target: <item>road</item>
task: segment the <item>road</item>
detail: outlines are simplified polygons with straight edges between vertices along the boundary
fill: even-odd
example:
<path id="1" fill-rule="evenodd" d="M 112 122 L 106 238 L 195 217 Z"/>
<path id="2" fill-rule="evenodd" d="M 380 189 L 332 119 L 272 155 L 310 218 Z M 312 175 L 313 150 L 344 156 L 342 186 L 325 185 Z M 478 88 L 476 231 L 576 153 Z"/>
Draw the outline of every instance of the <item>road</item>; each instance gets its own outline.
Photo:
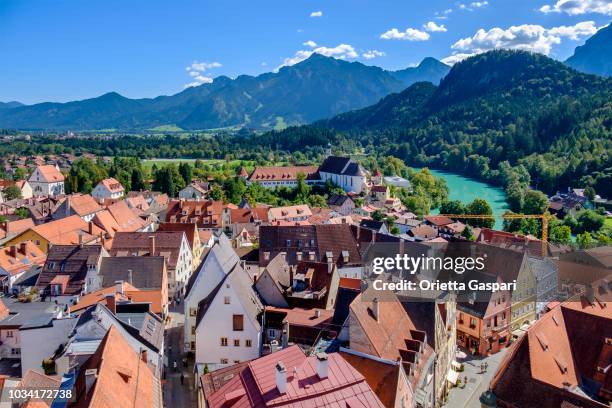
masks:
<path id="1" fill-rule="evenodd" d="M 183 356 L 183 335 L 184 317 L 181 303 L 179 306 L 171 306 L 169 311 L 170 321 L 166 326 L 165 339 L 168 367 L 163 388 L 164 406 L 168 408 L 178 407 L 193 408 L 197 408 L 197 397 L 193 372 L 193 361 L 189 361 L 186 367 L 182 364 Z M 173 362 L 177 362 L 176 372 L 173 367 Z M 184 379 L 183 384 L 181 384 L 181 373 L 183 373 Z"/>
<path id="2" fill-rule="evenodd" d="M 457 387 L 451 388 L 445 407 L 454 408 L 462 407 L 473 408 L 480 408 L 481 404 L 479 398 L 482 393 L 487 390 L 489 385 L 497 370 L 503 358 L 509 349 L 504 347 L 501 351 L 485 358 L 478 358 L 470 356 L 463 360 L 464 366 L 464 371 L 460 373 L 459 378 L 463 384 L 467 375 L 467 385 L 463 388 Z M 488 366 L 486 372 L 481 372 L 481 364 L 486 363 Z"/>

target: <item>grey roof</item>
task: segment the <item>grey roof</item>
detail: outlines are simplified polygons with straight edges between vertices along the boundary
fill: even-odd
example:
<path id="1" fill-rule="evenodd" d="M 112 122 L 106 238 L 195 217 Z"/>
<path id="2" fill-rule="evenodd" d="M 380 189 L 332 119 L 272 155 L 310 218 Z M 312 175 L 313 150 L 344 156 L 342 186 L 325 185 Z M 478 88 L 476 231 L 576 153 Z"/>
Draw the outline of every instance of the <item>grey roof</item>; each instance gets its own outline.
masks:
<path id="1" fill-rule="evenodd" d="M 323 172 L 342 175 L 355 176 L 365 176 L 366 173 L 362 166 L 357 163 L 353 161 L 348 157 L 328 156 L 323 162 L 319 168 L 319 172 Z"/>
<path id="2" fill-rule="evenodd" d="M 225 277 L 209 295 L 198 304 L 198 309 L 196 321 L 196 327 L 205 315 L 213 301 L 217 295 L 224 282 L 229 281 L 231 287 L 235 292 L 244 309 L 247 317 L 259 328 L 259 315 L 263 310 L 263 305 L 258 296 L 252 287 L 252 280 L 246 271 L 237 263 L 235 266 Z"/>
<path id="3" fill-rule="evenodd" d="M 32 329 L 37 328 L 51 326 L 54 316 L 52 313 L 43 314 L 36 316 L 32 317 L 21 325 L 20 330 Z"/>
<path id="4" fill-rule="evenodd" d="M 343 195 L 334 193 L 328 198 L 327 203 L 328 205 L 333 206 L 340 206 L 344 204 L 346 200 L 350 200 L 350 199 L 347 195 Z"/>
<path id="5" fill-rule="evenodd" d="M 228 274 L 232 269 L 240 260 L 233 248 L 231 243 L 224 233 L 219 235 L 215 235 L 215 242 L 202 261 L 195 272 L 191 274 L 186 285 L 185 296 L 188 296 L 199 274 L 205 269 L 204 266 L 209 263 L 215 261 L 220 265 L 225 274 Z"/>
<path id="6" fill-rule="evenodd" d="M 128 271 L 131 270 L 131 284 L 137 288 L 143 290 L 158 290 L 162 288 L 163 281 L 164 265 L 165 260 L 163 256 L 144 257 L 124 256 L 119 256 L 115 257 L 106 257 L 102 259 L 99 273 L 102 287 L 106 288 L 114 285 L 116 281 L 121 280 L 129 283 L 129 275 Z"/>
<path id="7" fill-rule="evenodd" d="M 280 253 L 276 256 L 275 256 L 265 268 L 270 275 L 274 282 L 278 285 L 280 285 L 279 289 L 282 292 L 287 288 L 291 286 L 290 277 L 290 269 L 286 259 L 286 253 Z"/>

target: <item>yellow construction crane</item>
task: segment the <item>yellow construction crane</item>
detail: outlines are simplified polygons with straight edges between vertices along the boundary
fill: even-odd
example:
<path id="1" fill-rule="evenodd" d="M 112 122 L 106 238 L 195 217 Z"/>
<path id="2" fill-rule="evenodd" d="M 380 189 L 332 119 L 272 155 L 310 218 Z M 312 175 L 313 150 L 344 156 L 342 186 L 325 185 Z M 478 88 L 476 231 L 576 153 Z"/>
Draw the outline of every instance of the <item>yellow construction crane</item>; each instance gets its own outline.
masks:
<path id="1" fill-rule="evenodd" d="M 501 218 L 506 219 L 540 219 L 542 222 L 542 236 L 541 240 L 542 244 L 542 256 L 546 256 L 548 252 L 548 227 L 550 215 L 546 210 L 544 214 L 517 214 L 511 213 L 502 215 Z M 495 219 L 497 216 L 490 214 L 437 214 L 440 216 L 445 216 L 449 218 L 476 219 Z"/>

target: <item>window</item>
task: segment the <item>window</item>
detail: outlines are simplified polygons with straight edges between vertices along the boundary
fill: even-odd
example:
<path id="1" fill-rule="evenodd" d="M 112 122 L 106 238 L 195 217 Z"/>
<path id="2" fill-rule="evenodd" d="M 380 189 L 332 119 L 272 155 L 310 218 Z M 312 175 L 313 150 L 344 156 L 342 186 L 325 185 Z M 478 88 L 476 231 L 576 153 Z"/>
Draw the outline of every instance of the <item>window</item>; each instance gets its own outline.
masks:
<path id="1" fill-rule="evenodd" d="M 6 337 L 8 338 L 12 338 L 13 336 L 13 332 L 12 330 L 8 330 L 7 332 L 6 330 Z"/>
<path id="2" fill-rule="evenodd" d="M 225 337 L 221 337 L 220 341 L 221 345 L 221 346 L 226 347 L 228 346 L 228 339 Z"/>
<path id="3" fill-rule="evenodd" d="M 251 347 L 252 345 L 252 340 L 248 339 L 246 340 L 245 341 L 245 346 L 247 347 Z"/>
<path id="4" fill-rule="evenodd" d="M 228 359 L 225 358 L 221 358 L 220 360 L 220 364 L 228 364 Z"/>
<path id="5" fill-rule="evenodd" d="M 224 299 L 224 304 L 230 304 L 230 298 L 229 296 L 225 296 Z"/>
<path id="6" fill-rule="evenodd" d="M 243 331 L 244 329 L 244 319 L 243 315 L 233 315 L 233 331 Z"/>
<path id="7" fill-rule="evenodd" d="M 235 339 L 234 342 L 234 347 L 240 347 L 240 339 Z"/>
<path id="8" fill-rule="evenodd" d="M 194 325 L 192 325 L 191 330 L 191 334 L 194 335 L 196 334 L 196 326 Z"/>
<path id="9" fill-rule="evenodd" d="M 239 364 L 240 362 L 240 360 L 234 360 L 234 364 Z"/>
<path id="10" fill-rule="evenodd" d="M 195 308 L 190 308 L 190 316 L 196 317 L 195 316 L 197 315 L 197 309 Z"/>
<path id="11" fill-rule="evenodd" d="M 195 350 L 195 346 L 196 348 L 195 343 L 193 340 L 191 343 L 191 350 Z"/>

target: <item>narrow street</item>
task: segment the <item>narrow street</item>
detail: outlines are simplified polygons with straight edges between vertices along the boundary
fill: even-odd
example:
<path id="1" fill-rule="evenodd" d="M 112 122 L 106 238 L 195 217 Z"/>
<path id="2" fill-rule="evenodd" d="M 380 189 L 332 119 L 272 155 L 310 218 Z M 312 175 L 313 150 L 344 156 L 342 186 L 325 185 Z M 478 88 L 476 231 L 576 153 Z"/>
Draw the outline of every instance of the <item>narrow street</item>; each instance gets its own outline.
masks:
<path id="1" fill-rule="evenodd" d="M 480 395 L 488 389 L 489 385 L 506 353 L 508 352 L 508 348 L 503 348 L 500 352 L 484 358 L 469 356 L 461 362 L 464 364 L 464 371 L 459 374 L 459 379 L 463 384 L 467 376 L 467 383 L 464 388 L 456 387 L 452 388 L 445 406 L 451 408 L 460 408 L 464 407 L 471 408 L 480 408 L 481 404 L 479 400 Z M 487 370 L 483 373 L 480 366 L 485 363 L 488 365 Z"/>
<path id="2" fill-rule="evenodd" d="M 189 362 L 187 366 L 183 366 L 183 335 L 184 317 L 181 303 L 180 305 L 172 305 L 169 310 L 170 321 L 166 326 L 166 339 L 165 337 L 167 367 L 165 380 L 163 383 L 164 406 L 168 408 L 178 407 L 193 408 L 197 407 L 197 399 L 193 369 L 193 361 Z M 181 372 L 184 376 L 183 384 L 181 384 Z M 175 371 L 174 366 L 175 361 L 177 367 Z"/>

